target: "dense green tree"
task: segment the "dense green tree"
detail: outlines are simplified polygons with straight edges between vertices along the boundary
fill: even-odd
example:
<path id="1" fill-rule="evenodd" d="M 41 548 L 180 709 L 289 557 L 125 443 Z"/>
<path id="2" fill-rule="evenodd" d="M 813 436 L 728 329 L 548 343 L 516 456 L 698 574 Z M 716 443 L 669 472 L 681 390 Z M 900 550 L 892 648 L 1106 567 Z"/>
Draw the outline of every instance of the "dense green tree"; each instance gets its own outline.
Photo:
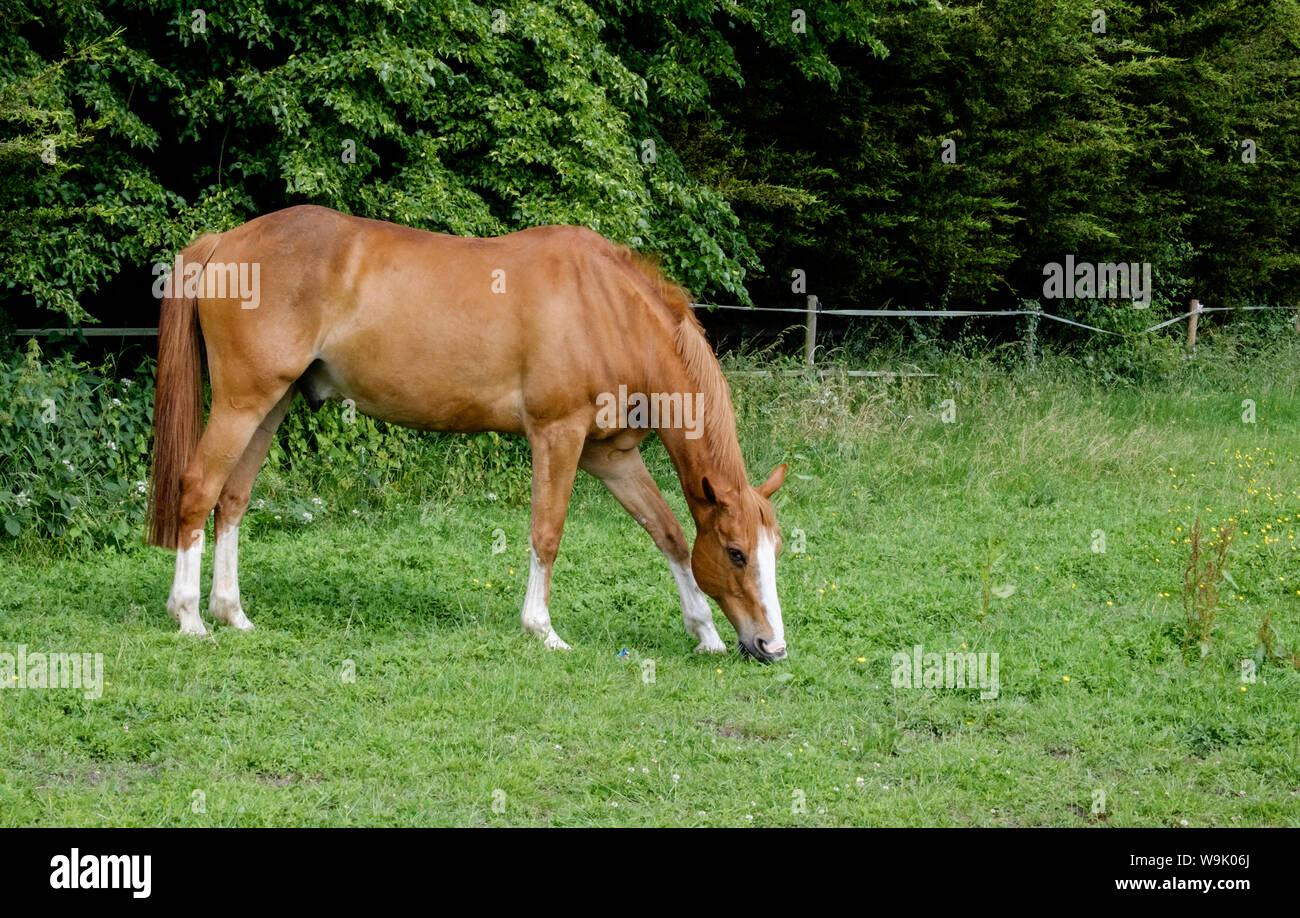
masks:
<path id="1" fill-rule="evenodd" d="M 1192 295 L 1223 304 L 1292 303 L 1298 277 L 1300 16 L 1298 0 L 1226 0 L 1098 5 L 1094 0 L 859 0 L 807 3 L 608 0 L 472 3 L 230 0 L 205 9 L 159 0 L 0 0 L 0 192 L 0 270 L 8 312 L 34 303 L 78 320 L 113 309 L 103 291 L 127 277 L 136 291 L 148 268 L 203 230 L 222 229 L 291 203 L 310 202 L 439 231 L 483 236 L 539 223 L 579 223 L 663 256 L 667 269 L 704 298 L 791 306 L 790 272 L 797 267 L 829 305 L 981 308 L 1041 298 L 1043 265 L 1071 253 L 1083 260 L 1152 262 L 1158 306 L 1168 311 Z M 1126 317 L 1108 303 L 1073 301 L 1052 310 L 1122 327 Z M 119 317 L 148 315 L 143 298 Z"/>
<path id="2" fill-rule="evenodd" d="M 202 10 L 181 4 L 134 0 L 105 3 L 11 2 L 0 26 L 0 84 L 13 103 L 0 113 L 5 139 L 29 154 L 23 177 L 5 186 L 16 212 L 43 216 L 35 233 L 15 232 L 27 221 L 10 221 L 0 254 L 8 288 L 83 320 L 82 298 L 111 276 L 162 258 L 201 230 L 226 228 L 267 210 L 305 201 L 449 233 L 484 235 L 541 223 L 583 223 L 619 241 L 664 253 L 672 272 L 698 289 L 745 299 L 744 274 L 756 257 L 724 195 L 687 173 L 648 109 L 651 86 L 658 106 L 705 106 L 708 79 L 728 71 L 720 31 L 702 35 L 709 8 L 685 5 L 666 14 L 628 6 L 625 21 L 607 22 L 594 6 L 573 0 L 544 3 L 277 3 L 237 0 Z M 667 15 L 683 41 L 625 62 L 611 49 L 639 17 L 658 20 Z M 58 172 L 44 171 L 30 153 L 58 125 L 62 153 Z M 112 55 L 67 52 L 116 34 Z M 70 141 L 79 118 L 93 120 L 94 137 Z M 51 115 L 38 125 L 25 110 L 43 106 Z"/>
<path id="3" fill-rule="evenodd" d="M 1184 308 L 1191 295 L 1221 305 L 1294 301 L 1300 205 L 1296 142 L 1300 31 L 1295 2 L 1229 2 L 1213 4 L 1107 4 L 1102 18 L 1092 0 L 1017 0 L 997 3 L 897 3 L 879 11 L 870 28 L 886 52 L 868 54 L 849 40 L 828 44 L 834 80 L 806 79 L 754 42 L 737 42 L 746 83 L 719 83 L 709 111 L 679 118 L 673 135 L 692 173 L 704 176 L 730 199 L 764 267 L 749 282 L 756 301 L 791 306 L 790 270 L 804 269 L 810 288 L 831 306 L 1006 308 L 1042 298 L 1043 266 L 1073 253 L 1079 260 L 1152 262 L 1156 310 L 1117 309 L 1109 300 L 1051 303 L 1052 311 L 1119 328 L 1147 325 L 1156 314 Z M 1253 138 L 1256 162 L 1243 162 L 1241 140 Z"/>

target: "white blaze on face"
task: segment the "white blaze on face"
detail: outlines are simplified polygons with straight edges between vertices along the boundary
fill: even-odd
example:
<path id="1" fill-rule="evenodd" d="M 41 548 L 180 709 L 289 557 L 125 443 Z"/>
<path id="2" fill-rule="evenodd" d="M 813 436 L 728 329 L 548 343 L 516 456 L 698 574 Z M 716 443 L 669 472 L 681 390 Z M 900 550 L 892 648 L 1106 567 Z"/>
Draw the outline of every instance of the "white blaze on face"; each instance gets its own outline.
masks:
<path id="1" fill-rule="evenodd" d="M 773 640 L 766 646 L 770 652 L 778 653 L 785 648 L 784 629 L 780 604 L 777 592 L 775 573 L 776 560 L 775 555 L 775 539 L 768 529 L 760 527 L 757 544 L 756 558 L 761 600 L 766 618 L 773 634 Z"/>

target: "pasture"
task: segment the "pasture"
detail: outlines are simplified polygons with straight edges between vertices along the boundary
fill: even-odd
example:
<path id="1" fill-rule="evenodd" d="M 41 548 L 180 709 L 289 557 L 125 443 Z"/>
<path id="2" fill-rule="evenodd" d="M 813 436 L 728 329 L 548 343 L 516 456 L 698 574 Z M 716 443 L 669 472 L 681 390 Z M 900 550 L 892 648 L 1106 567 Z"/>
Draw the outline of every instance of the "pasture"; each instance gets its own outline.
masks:
<path id="1" fill-rule="evenodd" d="M 174 555 L 141 547 L 58 556 L 25 542 L 0 565 L 0 648 L 103 653 L 102 698 L 67 689 L 0 689 L 0 823 L 7 825 L 518 825 L 619 826 L 873 825 L 1156 826 L 1300 825 L 1300 674 L 1290 656 L 1300 647 L 1300 348 L 1288 337 L 1249 360 L 1221 361 L 1213 348 L 1139 380 L 1047 357 L 1034 370 L 948 356 L 934 363 L 935 378 L 892 381 L 731 376 L 750 480 L 784 460 L 792 473 L 775 499 L 786 546 L 777 569 L 791 657 L 769 667 L 742 660 L 727 621 L 713 609 L 728 655 L 692 655 L 671 576 L 658 550 L 595 480 L 580 474 L 554 574 L 551 615 L 573 651 L 550 653 L 518 626 L 528 568 L 526 491 L 469 487 L 367 503 L 351 495 L 322 494 L 309 523 L 256 508 L 312 500 L 301 476 L 269 474 L 259 480 L 241 545 L 243 604 L 258 630 L 247 635 L 219 625 L 207 639 L 180 635 L 163 608 Z M 1207 653 L 1184 652 L 1183 578 L 1196 516 L 1208 527 L 1230 521 L 1237 530 Z M 894 656 L 920 646 L 927 652 L 998 654 L 997 697 L 971 688 L 896 686 Z M 649 440 L 646 461 L 691 536 L 682 496 L 661 445 Z M 203 609 L 212 567 L 209 531 Z M 1265 615 L 1275 636 L 1260 646 Z"/>

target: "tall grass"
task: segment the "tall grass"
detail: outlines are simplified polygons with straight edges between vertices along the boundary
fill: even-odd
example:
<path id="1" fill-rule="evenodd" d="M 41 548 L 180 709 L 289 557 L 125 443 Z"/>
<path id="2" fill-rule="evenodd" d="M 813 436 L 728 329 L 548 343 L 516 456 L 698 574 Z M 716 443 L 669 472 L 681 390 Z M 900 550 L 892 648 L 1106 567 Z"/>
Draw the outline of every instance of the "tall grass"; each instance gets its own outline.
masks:
<path id="1" fill-rule="evenodd" d="M 434 437 L 357 427 L 328 414 L 295 414 L 278 460 L 259 480 L 240 556 L 245 608 L 259 629 L 249 635 L 218 627 L 206 643 L 181 639 L 163 609 L 173 558 L 129 544 L 96 552 L 18 539 L 0 547 L 0 648 L 102 650 L 109 683 L 99 701 L 54 691 L 7 695 L 0 725 L 0 818 L 40 824 L 1005 825 L 1299 825 L 1300 677 L 1290 653 L 1300 640 L 1300 354 L 1293 331 L 1259 347 L 1210 338 L 1193 358 L 1126 374 L 1116 355 L 1041 351 L 1032 370 L 1015 347 L 981 355 L 874 353 L 871 365 L 936 373 L 935 377 L 858 380 L 834 373 L 788 377 L 731 374 L 743 449 L 753 478 L 788 460 L 791 473 L 775 500 L 786 546 L 777 571 L 792 657 L 774 668 L 691 654 L 670 575 L 656 548 L 594 480 L 578 477 L 552 586 L 551 618 L 573 653 L 549 654 L 518 627 L 527 578 L 527 447 L 512 439 Z M 1180 598 L 1198 516 L 1232 526 L 1231 579 L 1220 582 L 1207 653 L 1184 659 L 1187 617 Z M 996 700 L 959 688 L 894 686 L 890 659 L 919 645 L 933 652 L 999 653 L 1002 685 Z M 648 464 L 690 532 L 683 499 L 662 446 L 647 443 Z M 772 366 L 738 354 L 725 360 L 730 371 Z M 644 682 L 639 660 L 654 660 L 656 681 Z M 795 789 L 809 802 L 804 813 L 790 810 Z M 204 813 L 191 808 L 196 789 L 207 796 Z"/>

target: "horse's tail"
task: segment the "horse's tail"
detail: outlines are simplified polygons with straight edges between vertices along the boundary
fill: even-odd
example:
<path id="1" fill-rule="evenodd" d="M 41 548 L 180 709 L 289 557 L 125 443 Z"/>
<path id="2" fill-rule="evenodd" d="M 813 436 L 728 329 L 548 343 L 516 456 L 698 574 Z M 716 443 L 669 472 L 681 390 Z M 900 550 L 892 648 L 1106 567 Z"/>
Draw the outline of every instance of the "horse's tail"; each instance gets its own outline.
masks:
<path id="1" fill-rule="evenodd" d="M 153 421 L 154 437 L 151 487 L 147 515 L 146 544 L 172 549 L 177 548 L 183 471 L 193 456 L 200 438 L 202 419 L 201 331 L 198 319 L 197 297 L 184 295 L 185 278 L 172 275 L 172 296 L 161 299 L 158 335 L 158 354 Z M 181 253 L 182 261 L 205 265 L 215 251 L 220 236 L 206 234 Z"/>

